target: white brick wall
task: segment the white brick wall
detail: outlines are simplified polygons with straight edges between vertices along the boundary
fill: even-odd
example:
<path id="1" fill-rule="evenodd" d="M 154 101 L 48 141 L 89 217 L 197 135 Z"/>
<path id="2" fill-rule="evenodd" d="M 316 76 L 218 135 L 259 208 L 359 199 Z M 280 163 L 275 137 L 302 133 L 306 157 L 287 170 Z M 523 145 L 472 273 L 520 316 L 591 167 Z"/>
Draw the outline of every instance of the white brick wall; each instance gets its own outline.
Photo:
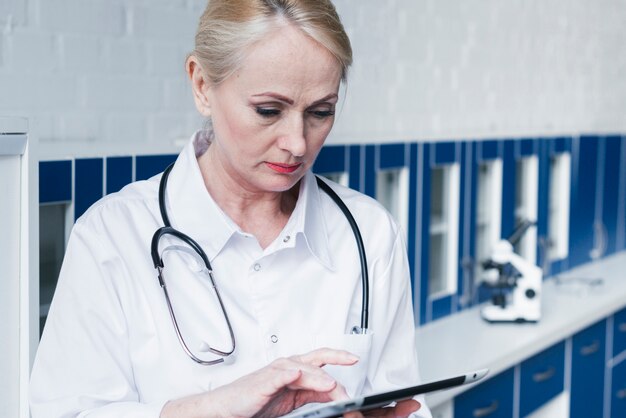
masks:
<path id="1" fill-rule="evenodd" d="M 335 0 L 354 45 L 355 57 L 344 104 L 330 142 L 343 143 L 564 134 L 584 132 L 626 132 L 626 0 L 607 0 Z M 41 158 L 52 158 L 77 152 L 86 154 L 170 152 L 178 149 L 181 140 L 203 124 L 195 112 L 184 70 L 184 58 L 193 46 L 194 30 L 206 0 L 0 0 L 0 115 L 29 115 L 33 132 L 41 141 Z"/>

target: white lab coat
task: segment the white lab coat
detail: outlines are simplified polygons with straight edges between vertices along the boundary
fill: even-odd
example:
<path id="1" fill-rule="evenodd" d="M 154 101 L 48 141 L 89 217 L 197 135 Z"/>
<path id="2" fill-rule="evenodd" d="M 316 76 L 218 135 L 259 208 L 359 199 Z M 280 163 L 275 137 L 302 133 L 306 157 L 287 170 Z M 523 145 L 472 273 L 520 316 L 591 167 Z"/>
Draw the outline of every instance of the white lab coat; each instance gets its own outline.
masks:
<path id="1" fill-rule="evenodd" d="M 417 359 L 415 353 L 413 311 L 406 250 L 399 228 L 384 209 L 373 199 L 333 183 L 333 187 L 351 210 L 360 228 L 366 248 L 370 278 L 370 335 L 349 335 L 351 328 L 359 323 L 362 293 L 359 260 L 352 232 L 340 209 L 317 186 L 311 173 L 304 176 L 296 208 L 280 236 L 264 250 L 220 210 L 205 188 L 195 155 L 202 152 L 202 133 L 197 133 L 180 155 L 169 178 L 166 201 L 171 224 L 196 240 L 208 255 L 235 334 L 237 347 L 232 359 L 225 364 L 206 366 L 195 364 L 180 347 L 150 256 L 150 244 L 154 231 L 163 225 L 158 204 L 159 176 L 131 184 L 118 193 L 107 196 L 94 205 L 75 224 L 32 373 L 31 382 L 31 406 L 33 418 L 81 416 L 100 417 L 157 417 L 166 401 L 216 388 L 259 368 L 277 358 L 305 352 L 323 346 L 347 350 L 361 356 L 356 366 L 327 368 L 353 394 L 419 383 Z M 225 350 L 229 347 L 228 331 L 209 282 L 199 277 L 197 260 L 183 251 L 168 251 L 181 242 L 165 237 L 160 250 L 165 250 L 166 280 L 181 331 L 192 351 L 200 357 L 216 358 L 200 351 L 205 343 Z M 418 416 L 431 416 L 425 405 Z"/>

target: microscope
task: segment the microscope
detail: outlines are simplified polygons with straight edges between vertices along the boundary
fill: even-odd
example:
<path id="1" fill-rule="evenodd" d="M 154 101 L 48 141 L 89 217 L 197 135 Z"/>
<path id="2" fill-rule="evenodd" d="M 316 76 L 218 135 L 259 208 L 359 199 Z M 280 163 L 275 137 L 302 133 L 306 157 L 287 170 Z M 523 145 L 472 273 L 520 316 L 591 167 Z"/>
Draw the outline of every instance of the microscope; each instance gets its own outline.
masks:
<path id="1" fill-rule="evenodd" d="M 517 323 L 532 322 L 538 322 L 541 315 L 541 298 L 542 270 L 537 266 L 527 261 L 514 252 L 513 246 L 521 239 L 529 227 L 533 226 L 536 222 L 525 220 L 520 224 L 509 238 L 502 240 L 495 244 L 489 259 L 482 263 L 484 274 L 483 280 L 485 285 L 494 291 L 490 305 L 483 307 L 481 311 L 481 316 L 490 323 L 501 322 L 513 322 Z"/>

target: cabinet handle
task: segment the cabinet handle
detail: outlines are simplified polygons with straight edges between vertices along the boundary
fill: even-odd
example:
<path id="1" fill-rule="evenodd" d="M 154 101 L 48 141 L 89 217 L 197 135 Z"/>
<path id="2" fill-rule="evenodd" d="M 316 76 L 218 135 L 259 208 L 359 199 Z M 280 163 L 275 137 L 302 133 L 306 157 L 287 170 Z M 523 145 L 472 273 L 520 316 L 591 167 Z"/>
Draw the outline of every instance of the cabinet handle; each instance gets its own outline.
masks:
<path id="1" fill-rule="evenodd" d="M 478 418 L 485 417 L 492 414 L 497 410 L 499 406 L 499 401 L 495 400 L 490 404 L 492 405 L 487 406 L 487 407 L 474 409 L 473 413 L 473 417 Z"/>
<path id="2" fill-rule="evenodd" d="M 624 389 L 618 390 L 616 393 L 616 397 L 619 399 L 626 399 L 626 388 Z"/>
<path id="3" fill-rule="evenodd" d="M 580 350 L 580 354 L 583 356 L 588 356 L 598 351 L 598 350 L 600 346 L 600 342 L 596 339 L 593 343 L 587 346 L 583 346 Z"/>
<path id="4" fill-rule="evenodd" d="M 623 322 L 618 325 L 618 330 L 621 332 L 626 332 L 626 322 Z"/>
<path id="5" fill-rule="evenodd" d="M 545 372 L 537 373 L 533 374 L 533 381 L 537 383 L 543 382 L 548 380 L 553 377 L 556 371 L 557 370 L 553 367 L 548 368 Z"/>

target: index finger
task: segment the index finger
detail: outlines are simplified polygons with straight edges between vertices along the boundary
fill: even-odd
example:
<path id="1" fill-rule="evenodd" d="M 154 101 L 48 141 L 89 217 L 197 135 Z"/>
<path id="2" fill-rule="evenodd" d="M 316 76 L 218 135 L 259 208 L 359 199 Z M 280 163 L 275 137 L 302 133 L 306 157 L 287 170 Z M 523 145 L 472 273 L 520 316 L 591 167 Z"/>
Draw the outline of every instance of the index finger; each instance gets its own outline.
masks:
<path id="1" fill-rule="evenodd" d="M 347 351 L 327 348 L 320 348 L 304 354 L 293 356 L 292 359 L 311 365 L 318 367 L 322 367 L 328 364 L 339 365 L 352 365 L 359 361 L 359 357 Z"/>

